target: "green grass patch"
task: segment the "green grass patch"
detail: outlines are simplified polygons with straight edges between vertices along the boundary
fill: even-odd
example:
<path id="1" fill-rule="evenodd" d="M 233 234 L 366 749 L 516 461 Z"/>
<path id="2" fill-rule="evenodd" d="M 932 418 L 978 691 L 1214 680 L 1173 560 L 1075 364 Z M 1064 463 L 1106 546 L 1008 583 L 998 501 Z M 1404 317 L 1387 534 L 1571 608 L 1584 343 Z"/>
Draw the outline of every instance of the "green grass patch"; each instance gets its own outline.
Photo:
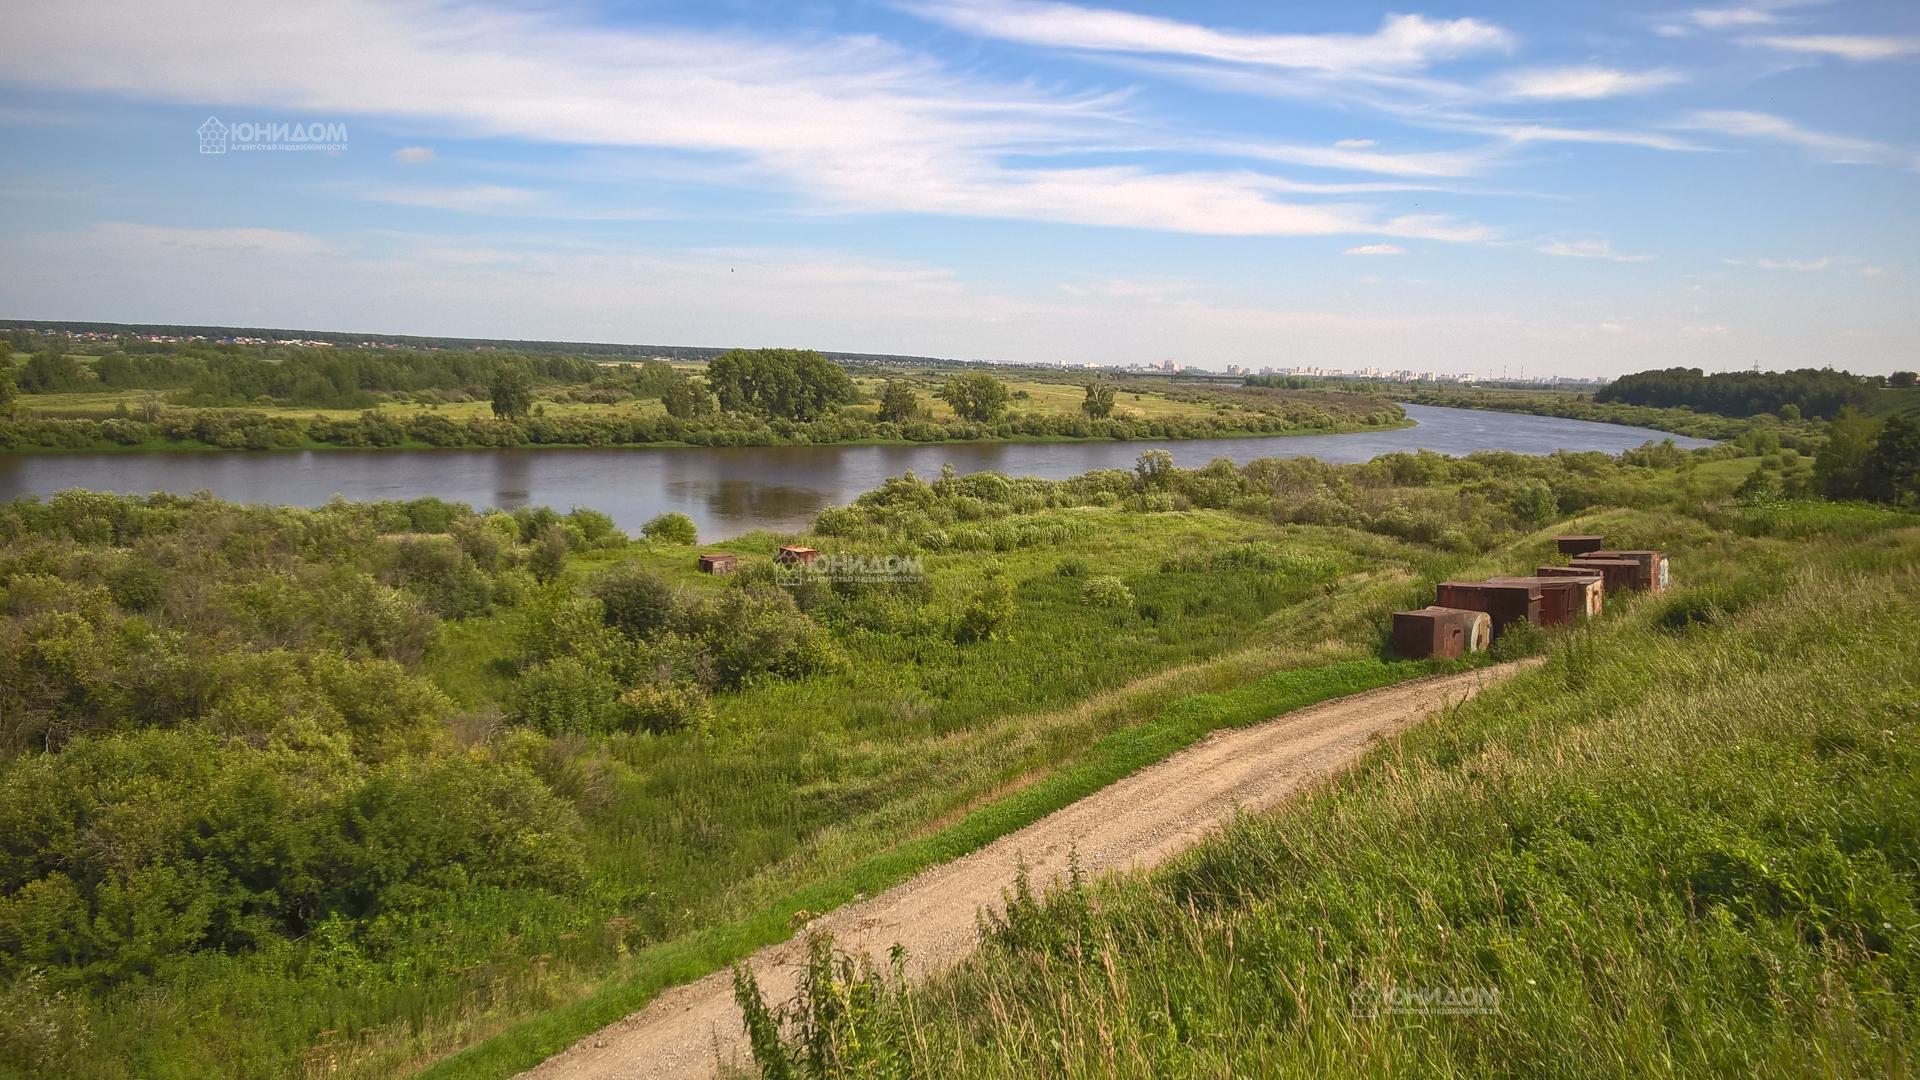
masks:
<path id="1" fill-rule="evenodd" d="M 962 856 L 1178 751 L 1213 731 L 1248 725 L 1323 701 L 1431 673 L 1430 664 L 1367 659 L 1276 673 L 1235 689 L 1180 698 L 1146 723 L 1101 737 L 1076 763 L 1019 792 L 980 809 L 935 834 L 903 843 L 862 863 L 837 878 L 795 892 L 760 914 L 639 954 L 631 972 L 586 998 L 521 1024 L 487 1042 L 434 1065 L 421 1075 L 439 1080 L 505 1076 L 531 1066 L 586 1035 L 642 1007 L 662 989 L 718 969 L 761 946 L 786 939 L 795 912 L 832 910 L 861 893 L 877 893 L 925 869 Z"/>

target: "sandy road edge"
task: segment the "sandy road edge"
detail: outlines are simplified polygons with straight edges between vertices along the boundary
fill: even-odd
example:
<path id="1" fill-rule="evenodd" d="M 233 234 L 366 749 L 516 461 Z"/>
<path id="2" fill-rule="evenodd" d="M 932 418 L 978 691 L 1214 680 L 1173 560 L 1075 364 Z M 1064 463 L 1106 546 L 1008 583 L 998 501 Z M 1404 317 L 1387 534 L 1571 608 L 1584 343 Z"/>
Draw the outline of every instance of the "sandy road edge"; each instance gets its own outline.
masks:
<path id="1" fill-rule="evenodd" d="M 1376 736 L 1393 733 L 1542 661 L 1537 659 L 1417 679 L 1324 701 L 1244 727 L 1215 730 L 1169 756 L 956 859 L 930 867 L 881 893 L 837 908 L 807 928 L 829 931 L 840 947 L 881 958 L 895 941 L 907 946 L 915 978 L 944 968 L 973 951 L 977 911 L 996 905 L 1019 865 L 1026 865 L 1038 889 L 1061 875 L 1070 856 L 1090 875 L 1149 868 L 1201 841 L 1237 809 L 1258 810 L 1273 806 L 1304 786 L 1337 773 L 1360 758 Z M 641 1009 L 593 1033 L 520 1076 L 541 1079 L 710 1077 L 722 1059 L 741 1061 L 745 1044 L 728 970 L 665 990 Z M 795 966 L 805 957 L 804 933 L 757 950 L 746 960 L 771 1001 L 791 995 Z"/>

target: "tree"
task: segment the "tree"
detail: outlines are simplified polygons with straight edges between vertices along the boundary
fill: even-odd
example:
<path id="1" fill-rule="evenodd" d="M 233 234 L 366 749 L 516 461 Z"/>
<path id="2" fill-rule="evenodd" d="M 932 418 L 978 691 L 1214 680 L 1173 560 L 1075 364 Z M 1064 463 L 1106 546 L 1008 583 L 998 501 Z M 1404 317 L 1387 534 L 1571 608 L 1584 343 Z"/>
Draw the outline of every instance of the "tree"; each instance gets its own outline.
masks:
<path id="1" fill-rule="evenodd" d="M 978 422 L 987 422 L 996 418 L 1005 407 L 1009 399 L 1008 388 L 1003 382 L 983 372 L 954 375 L 947 380 L 938 394 L 962 419 Z"/>
<path id="2" fill-rule="evenodd" d="M 532 404 L 532 389 L 527 371 L 515 364 L 505 364 L 500 367 L 493 380 L 491 388 L 492 411 L 496 417 L 513 420 L 522 419 L 529 414 Z"/>
<path id="3" fill-rule="evenodd" d="M 1864 494 L 1881 501 L 1909 506 L 1920 504 L 1920 424 L 1905 416 L 1895 416 L 1885 422 L 1873 447 L 1866 457 L 1862 470 Z"/>
<path id="4" fill-rule="evenodd" d="M 29 393 L 55 393 L 75 390 L 88 382 L 80 364 L 71 357 L 52 348 L 34 353 L 17 377 L 19 388 Z"/>
<path id="5" fill-rule="evenodd" d="M 813 350 L 771 349 L 742 350 L 737 348 L 714 358 L 708 365 L 707 380 L 721 408 L 731 412 L 744 412 L 772 418 L 811 421 L 827 414 L 833 406 L 854 400 L 856 387 L 843 369 Z"/>
<path id="6" fill-rule="evenodd" d="M 1802 420 L 1802 412 L 1798 406 L 1790 402 L 1781 405 L 1778 411 L 1778 418 L 1783 422 L 1796 422 Z"/>
<path id="7" fill-rule="evenodd" d="M 903 423 L 918 418 L 922 412 L 919 398 L 910 385 L 901 380 L 889 379 L 883 385 L 880 398 L 879 418 L 884 421 Z"/>
<path id="8" fill-rule="evenodd" d="M 1815 458 L 1815 479 L 1829 498 L 1838 499 L 1858 498 L 1867 493 L 1865 468 L 1868 457 L 1874 450 L 1880 433 L 1880 422 L 1848 406 L 1842 409 L 1829 425 L 1828 443 Z"/>
<path id="9" fill-rule="evenodd" d="M 1888 379 L 1889 387 L 1904 388 L 1913 387 L 1920 378 L 1914 371 L 1899 371 L 1891 374 Z"/>
<path id="10" fill-rule="evenodd" d="M 1136 486 L 1142 489 L 1155 489 L 1167 487 L 1171 482 L 1174 466 L 1171 454 L 1163 449 L 1153 449 L 1141 453 L 1136 462 Z"/>
<path id="11" fill-rule="evenodd" d="M 545 526 L 533 542 L 528 561 L 529 569 L 538 581 L 544 583 L 553 581 L 564 571 L 566 558 L 571 548 L 565 528 L 557 524 Z"/>
<path id="12" fill-rule="evenodd" d="M 706 387 L 682 376 L 662 393 L 661 399 L 669 416 L 681 419 L 687 419 L 711 414 L 715 408 L 714 396 Z"/>
<path id="13" fill-rule="evenodd" d="M 6 416 L 11 414 L 18 392 L 11 366 L 10 361 L 4 370 L 0 370 L 0 416 Z"/>
<path id="14" fill-rule="evenodd" d="M 1086 393 L 1081 408 L 1090 418 L 1101 419 L 1109 417 L 1112 413 L 1115 406 L 1116 394 L 1114 386 L 1105 380 L 1097 380 L 1086 385 Z"/>

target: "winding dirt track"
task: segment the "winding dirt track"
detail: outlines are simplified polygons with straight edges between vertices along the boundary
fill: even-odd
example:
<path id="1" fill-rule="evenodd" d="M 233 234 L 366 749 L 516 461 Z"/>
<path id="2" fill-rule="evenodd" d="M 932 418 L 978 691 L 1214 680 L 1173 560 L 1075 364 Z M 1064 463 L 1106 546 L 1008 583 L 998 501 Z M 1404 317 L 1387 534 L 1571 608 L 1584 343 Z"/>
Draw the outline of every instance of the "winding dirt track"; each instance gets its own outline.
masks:
<path id="1" fill-rule="evenodd" d="M 1221 732 L 953 862 L 937 866 L 875 897 L 839 908 L 813 924 L 832 933 L 839 949 L 867 951 L 880 964 L 896 941 L 908 950 L 908 974 L 917 978 L 950 965 L 976 947 L 976 911 L 998 907 L 1024 856 L 1036 891 L 1066 874 L 1070 852 L 1087 875 L 1152 867 L 1213 833 L 1235 809 L 1257 810 L 1273 805 L 1307 784 L 1332 774 L 1355 759 L 1374 737 L 1392 733 L 1538 661 L 1523 661 L 1454 675 L 1429 678 L 1330 701 L 1241 729 Z M 540 1080 L 638 1080 L 714 1076 L 721 1061 L 746 1061 L 746 1042 L 728 971 L 667 991 L 641 1010 L 605 1028 L 522 1075 Z M 805 958 L 803 935 L 756 952 L 749 961 L 770 1003 L 793 996 L 796 966 Z"/>

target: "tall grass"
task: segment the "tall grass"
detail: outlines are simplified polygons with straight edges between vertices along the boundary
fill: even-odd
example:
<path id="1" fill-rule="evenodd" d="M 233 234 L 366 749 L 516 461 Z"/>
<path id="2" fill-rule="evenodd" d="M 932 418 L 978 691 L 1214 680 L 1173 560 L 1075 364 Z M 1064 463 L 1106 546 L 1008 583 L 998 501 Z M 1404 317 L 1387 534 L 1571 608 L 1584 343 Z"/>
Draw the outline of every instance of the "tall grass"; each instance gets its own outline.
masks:
<path id="1" fill-rule="evenodd" d="M 951 975 L 918 988 L 817 955 L 797 1017 L 814 1024 L 811 1041 L 755 1042 L 769 1071 L 797 1076 L 1736 1075 L 1904 1075 L 1913 1071 L 1920 1032 L 1920 540 L 1902 530 L 1864 541 L 1736 541 L 1742 558 L 1698 564 L 1699 585 L 1556 640 L 1547 663 L 1388 743 L 1353 771 L 1273 813 L 1249 818 L 1155 876 L 1078 886 L 1040 902 L 1017 894 L 981 952 Z M 1436 1015 L 1420 991 L 1448 991 L 1491 1010 Z"/>

